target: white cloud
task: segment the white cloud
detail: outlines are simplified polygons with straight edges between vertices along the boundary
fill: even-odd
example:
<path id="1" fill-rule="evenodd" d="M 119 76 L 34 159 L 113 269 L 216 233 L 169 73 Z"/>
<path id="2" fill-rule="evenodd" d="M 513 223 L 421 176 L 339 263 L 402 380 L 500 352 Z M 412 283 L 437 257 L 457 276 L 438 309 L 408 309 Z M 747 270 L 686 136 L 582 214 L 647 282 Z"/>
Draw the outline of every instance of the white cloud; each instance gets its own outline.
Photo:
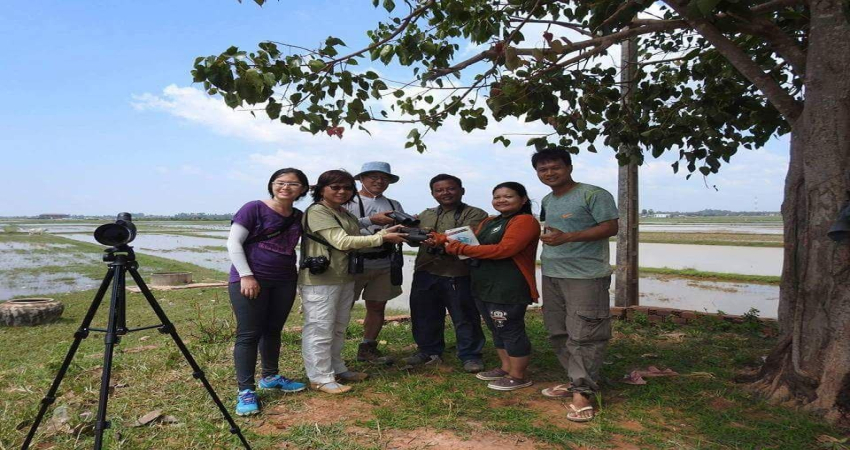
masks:
<path id="1" fill-rule="evenodd" d="M 530 165 L 531 148 L 524 146 L 530 136 L 508 136 L 514 142 L 507 148 L 491 142 L 494 137 L 504 133 L 546 133 L 550 129 L 538 122 L 527 123 L 511 118 L 498 122 L 491 121 L 489 130 L 467 133 L 462 131 L 456 122 L 448 122 L 439 131 L 426 134 L 428 150 L 424 155 L 403 147 L 411 126 L 375 122 L 366 125 L 372 135 L 347 128 L 342 140 L 322 134 L 312 135 L 267 119 L 264 112 L 259 111 L 256 118 L 244 111 L 232 111 L 220 98 L 210 97 L 198 88 L 170 85 L 160 94 L 144 94 L 133 97 L 133 106 L 140 111 L 164 112 L 220 135 L 237 138 L 252 146 L 233 155 L 234 167 L 222 171 L 227 179 L 240 184 L 250 183 L 262 191 L 270 171 L 287 166 L 302 168 L 313 181 L 325 170 L 343 168 L 355 173 L 365 161 L 382 160 L 389 162 L 402 181 L 387 192 L 389 196 L 400 200 L 407 210 L 418 211 L 433 204 L 428 191 L 428 180 L 437 173 L 453 173 L 464 180 L 469 203 L 490 210 L 489 197 L 493 185 L 506 180 L 517 181 L 526 185 L 532 197 L 538 200 L 549 191 L 539 183 Z M 788 159 L 777 151 L 742 151 L 718 174 L 708 178 L 708 188 L 698 175 L 685 182 L 683 171 L 674 176 L 670 167 L 676 155 L 666 155 L 656 161 L 650 157 L 641 169 L 641 200 L 643 207 L 659 210 L 752 209 L 755 195 L 762 210 L 777 210 L 782 197 L 782 182 Z M 574 158 L 574 175 L 577 180 L 599 185 L 616 193 L 618 167 L 612 150 L 600 146 L 599 154 L 584 152 Z M 788 144 L 778 140 L 773 146 L 780 148 Z"/>

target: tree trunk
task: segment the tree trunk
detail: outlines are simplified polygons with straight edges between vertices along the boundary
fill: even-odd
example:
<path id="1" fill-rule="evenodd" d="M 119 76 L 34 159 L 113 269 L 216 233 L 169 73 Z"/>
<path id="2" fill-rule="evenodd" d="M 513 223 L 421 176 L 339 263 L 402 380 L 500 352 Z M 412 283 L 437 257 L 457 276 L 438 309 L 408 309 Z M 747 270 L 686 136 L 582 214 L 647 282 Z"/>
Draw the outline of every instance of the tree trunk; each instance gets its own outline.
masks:
<path id="1" fill-rule="evenodd" d="M 780 342 L 767 358 L 755 386 L 772 400 L 801 406 L 805 409 L 822 414 L 832 423 L 850 426 L 850 242 L 837 243 L 829 239 L 826 234 L 850 194 L 850 52 L 850 24 L 841 9 L 841 0 L 810 0 L 811 26 L 809 36 L 804 110 L 800 118 L 793 124 L 789 170 L 786 178 L 785 197 L 782 207 L 785 237 L 784 263 L 779 306 Z"/>

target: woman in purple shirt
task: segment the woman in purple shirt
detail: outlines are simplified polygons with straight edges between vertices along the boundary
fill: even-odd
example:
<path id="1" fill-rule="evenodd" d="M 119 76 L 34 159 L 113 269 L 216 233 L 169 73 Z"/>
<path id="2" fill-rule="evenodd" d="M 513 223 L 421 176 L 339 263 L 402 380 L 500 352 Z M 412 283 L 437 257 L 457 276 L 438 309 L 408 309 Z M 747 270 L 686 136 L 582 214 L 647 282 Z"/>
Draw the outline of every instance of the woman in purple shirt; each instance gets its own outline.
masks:
<path id="1" fill-rule="evenodd" d="M 254 377 L 258 350 L 261 359 L 262 377 L 259 382 L 259 388 L 295 392 L 304 390 L 305 385 L 280 375 L 278 366 L 281 342 L 281 332 L 291 310 L 296 293 L 297 277 L 295 248 L 302 233 L 301 211 L 293 207 L 294 202 L 306 195 L 309 185 L 306 175 L 298 169 L 286 168 L 272 173 L 267 186 L 271 198 L 248 202 L 234 215 L 227 243 L 228 252 L 232 262 L 229 280 L 229 293 L 237 324 L 234 359 L 238 389 L 236 412 L 239 416 L 259 413 Z"/>

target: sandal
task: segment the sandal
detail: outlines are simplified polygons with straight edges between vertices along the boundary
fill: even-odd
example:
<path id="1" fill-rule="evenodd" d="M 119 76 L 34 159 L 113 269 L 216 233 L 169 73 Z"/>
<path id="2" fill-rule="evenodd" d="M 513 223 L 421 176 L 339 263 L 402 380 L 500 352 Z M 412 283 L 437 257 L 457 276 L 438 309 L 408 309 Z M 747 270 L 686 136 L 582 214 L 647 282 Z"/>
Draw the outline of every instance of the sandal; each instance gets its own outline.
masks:
<path id="1" fill-rule="evenodd" d="M 566 418 L 573 422 L 588 422 L 594 419 L 595 415 L 594 407 L 590 406 L 580 408 L 576 408 L 574 404 L 569 404 L 570 412 L 568 412 Z M 588 414 L 588 410 L 589 412 L 589 417 Z"/>
<path id="2" fill-rule="evenodd" d="M 573 394 L 570 390 L 571 384 L 567 383 L 568 384 L 562 384 L 546 388 L 541 391 L 542 395 L 548 398 L 555 398 L 559 399 L 568 398 L 572 398 Z"/>

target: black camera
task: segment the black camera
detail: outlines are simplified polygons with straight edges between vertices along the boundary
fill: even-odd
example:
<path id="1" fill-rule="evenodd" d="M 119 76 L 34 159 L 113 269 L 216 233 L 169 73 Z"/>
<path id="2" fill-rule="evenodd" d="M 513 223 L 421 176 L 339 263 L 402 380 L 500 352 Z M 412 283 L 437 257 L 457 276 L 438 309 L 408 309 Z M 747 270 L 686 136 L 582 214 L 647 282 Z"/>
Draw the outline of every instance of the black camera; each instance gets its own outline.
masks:
<path id="1" fill-rule="evenodd" d="M 420 224 L 420 220 L 410 215 L 400 211 L 393 211 L 387 214 L 387 216 L 395 220 L 397 224 L 400 224 L 406 227 L 416 227 Z"/>
<path id="2" fill-rule="evenodd" d="M 364 272 L 364 262 L 365 258 L 363 254 L 358 252 L 352 252 L 348 254 L 348 273 L 353 275 L 360 274 Z"/>
<path id="3" fill-rule="evenodd" d="M 407 234 L 405 238 L 408 242 L 418 244 L 428 239 L 429 237 L 429 233 L 422 229 L 418 228 L 414 228 L 402 227 L 397 232 Z"/>
<path id="4" fill-rule="evenodd" d="M 300 269 L 309 269 L 310 274 L 315 275 L 319 275 L 325 272 L 329 268 L 330 264 L 330 260 L 325 256 L 320 256 L 316 257 L 308 257 L 303 260 L 300 265 Z"/>

